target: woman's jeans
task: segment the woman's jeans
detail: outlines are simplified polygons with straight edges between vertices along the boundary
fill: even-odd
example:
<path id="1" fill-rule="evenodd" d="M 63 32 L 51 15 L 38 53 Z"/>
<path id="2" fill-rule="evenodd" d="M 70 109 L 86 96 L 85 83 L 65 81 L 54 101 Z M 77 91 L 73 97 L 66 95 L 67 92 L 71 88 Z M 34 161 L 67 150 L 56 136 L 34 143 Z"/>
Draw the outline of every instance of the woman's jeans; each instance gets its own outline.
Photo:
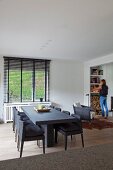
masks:
<path id="1" fill-rule="evenodd" d="M 100 103 L 102 114 L 103 118 L 105 115 L 104 108 L 106 112 L 106 117 L 108 117 L 108 112 L 107 101 L 107 97 L 100 96 Z"/>

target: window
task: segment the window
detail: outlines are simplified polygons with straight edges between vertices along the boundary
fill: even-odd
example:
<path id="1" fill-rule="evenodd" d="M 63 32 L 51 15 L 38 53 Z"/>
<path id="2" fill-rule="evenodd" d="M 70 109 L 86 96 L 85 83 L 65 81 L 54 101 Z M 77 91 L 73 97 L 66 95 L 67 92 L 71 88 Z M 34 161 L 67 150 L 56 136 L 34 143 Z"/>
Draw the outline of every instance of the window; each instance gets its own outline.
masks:
<path id="1" fill-rule="evenodd" d="M 50 60 L 46 60 L 30 59 L 20 58 L 4 57 L 4 102 L 9 102 L 7 103 L 16 102 L 22 102 L 39 101 L 41 97 L 45 101 L 49 101 L 49 76 Z"/>

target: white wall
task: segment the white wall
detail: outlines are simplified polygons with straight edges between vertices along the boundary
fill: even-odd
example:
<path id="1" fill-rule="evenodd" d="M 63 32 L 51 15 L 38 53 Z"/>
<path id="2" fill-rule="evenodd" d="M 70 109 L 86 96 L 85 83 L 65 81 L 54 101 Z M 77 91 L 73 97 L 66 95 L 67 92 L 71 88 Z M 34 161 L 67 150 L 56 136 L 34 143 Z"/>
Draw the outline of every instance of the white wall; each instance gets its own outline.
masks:
<path id="1" fill-rule="evenodd" d="M 111 96 L 113 96 L 113 63 L 108 63 L 110 64 L 105 64 L 102 66 L 103 72 L 104 73 L 103 77 L 106 81 L 109 89 L 108 92 L 108 98 L 107 96 L 108 100 L 107 98 L 108 102 L 108 106 L 110 110 L 111 106 Z"/>
<path id="2" fill-rule="evenodd" d="M 113 54 L 109 54 L 111 55 L 107 55 L 102 57 L 96 58 L 92 60 L 90 60 L 84 63 L 86 64 L 86 65 L 91 67 L 99 65 L 102 65 L 113 62 Z"/>
<path id="3" fill-rule="evenodd" d="M 3 57 L 0 56 L 0 119 L 3 119 L 3 102 L 4 94 L 3 81 L 4 67 L 4 62 Z"/>
<path id="4" fill-rule="evenodd" d="M 112 96 L 113 94 L 112 95 L 112 90 L 109 89 L 112 89 L 113 85 L 112 82 L 111 84 L 113 77 L 112 79 L 113 75 L 112 77 L 113 74 L 112 67 L 110 64 L 111 63 L 113 63 L 113 54 L 111 54 L 106 56 L 105 56 L 95 59 L 88 61 L 84 63 L 84 104 L 88 105 L 87 104 L 87 99 L 86 94 L 89 93 L 90 93 L 90 67 L 102 65 L 106 65 L 102 68 L 104 68 L 104 76 L 106 77 L 102 77 L 106 79 L 109 87 L 108 103 L 109 108 L 110 110 L 110 96 Z"/>
<path id="5" fill-rule="evenodd" d="M 52 101 L 56 103 L 61 104 L 62 109 L 68 110 L 72 112 L 73 111 L 72 106 L 73 103 L 76 102 L 80 102 L 83 104 L 88 105 L 88 99 L 86 95 L 88 93 L 90 93 L 90 67 L 98 65 L 100 65 L 113 62 L 113 54 L 111 55 L 105 56 L 97 59 L 88 61 L 83 64 L 82 62 L 76 61 L 56 60 L 52 61 L 51 63 L 51 67 L 50 86 L 51 93 L 50 97 Z M 4 91 L 3 84 L 3 74 L 4 70 L 3 65 L 3 58 L 0 56 L 0 102 L 0 118 L 3 118 L 3 89 Z M 111 70 L 109 70 L 105 72 L 107 76 L 106 78 L 107 82 L 108 82 L 108 86 L 113 87 L 112 80 L 111 80 L 108 81 L 109 75 L 110 77 L 110 79 L 113 79 Z M 111 88 L 109 91 L 110 96 L 111 94 L 113 93 Z M 112 66 L 109 67 L 112 69 Z M 110 99 L 110 97 L 109 96 L 109 101 Z M 110 108 L 110 103 L 109 106 Z"/>
<path id="6" fill-rule="evenodd" d="M 51 101 L 52 101 L 61 105 L 62 109 L 71 111 L 72 113 L 73 111 L 72 106 L 74 102 L 81 102 L 83 105 L 84 100 L 83 96 L 84 86 L 84 64 L 81 62 L 72 61 L 68 61 L 62 60 L 64 61 L 52 61 L 51 66 L 51 79 L 50 83 L 51 95 Z"/>
<path id="7" fill-rule="evenodd" d="M 62 109 L 68 110 L 72 112 L 73 112 L 72 104 L 75 102 L 81 102 L 83 105 L 84 99 L 83 93 L 84 89 L 84 66 L 82 62 L 68 61 L 64 60 L 62 61 L 58 60 L 60 61 L 53 61 L 51 62 L 51 66 L 50 85 L 50 97 L 52 101 L 61 105 Z M 4 66 L 3 59 L 1 56 L 0 61 L 0 73 L 1 77 L 0 86 L 0 118 L 3 118 L 3 101 L 4 93 L 3 80 Z"/>

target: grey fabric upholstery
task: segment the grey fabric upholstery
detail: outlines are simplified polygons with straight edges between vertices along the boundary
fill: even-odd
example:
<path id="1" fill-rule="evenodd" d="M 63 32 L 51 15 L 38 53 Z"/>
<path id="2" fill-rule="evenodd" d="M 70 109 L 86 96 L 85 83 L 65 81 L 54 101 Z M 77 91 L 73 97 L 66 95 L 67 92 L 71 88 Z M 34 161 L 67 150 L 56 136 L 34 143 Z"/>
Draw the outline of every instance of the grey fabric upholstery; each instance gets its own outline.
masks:
<path id="1" fill-rule="evenodd" d="M 32 137 L 40 135 L 43 135 L 44 133 L 44 132 L 39 126 L 31 124 L 32 123 L 30 123 L 26 125 L 25 128 L 25 136 L 28 137 Z M 25 121 L 25 123 L 26 123 L 26 122 Z"/>
<path id="2" fill-rule="evenodd" d="M 26 125 L 31 124 L 33 124 L 32 121 L 25 118 L 21 118 L 20 116 L 20 120 L 24 121 L 25 126 Z"/>
<path id="3" fill-rule="evenodd" d="M 55 128 L 55 141 L 57 144 L 57 140 L 58 132 L 59 132 L 65 136 L 65 150 L 67 150 L 67 136 L 71 136 L 71 140 L 72 139 L 72 135 L 74 135 L 81 134 L 82 144 L 83 148 L 84 146 L 83 132 L 81 120 L 79 115 L 75 115 L 75 118 L 76 122 L 61 124 L 57 125 Z"/>
<path id="4" fill-rule="evenodd" d="M 16 107 L 13 107 L 13 131 L 15 131 L 15 123 L 16 119 L 15 121 L 15 116 L 17 109 L 16 111 Z"/>
<path id="5" fill-rule="evenodd" d="M 49 107 L 54 109 L 56 107 L 53 105 L 49 105 L 51 106 Z"/>
<path id="6" fill-rule="evenodd" d="M 43 141 L 43 153 L 45 153 L 45 139 L 44 132 L 41 127 L 38 127 L 40 126 L 34 124 L 27 116 L 24 112 L 19 112 L 14 106 L 13 111 L 14 119 L 14 123 L 13 128 L 16 129 L 15 134 L 15 138 L 17 142 L 17 143 L 18 152 L 20 148 L 20 157 L 22 157 L 22 156 L 24 141 L 28 141 L 41 140 Z M 21 149 L 20 146 L 20 142 L 21 144 Z"/>
<path id="7" fill-rule="evenodd" d="M 23 112 L 19 112 L 18 110 L 18 115 L 22 118 L 20 119 L 24 121 L 29 120 L 28 116 Z"/>
<path id="8" fill-rule="evenodd" d="M 38 140 L 36 141 L 41 140 L 43 141 L 43 153 L 45 153 L 45 139 L 44 132 L 38 125 L 34 125 L 33 123 L 26 124 L 26 123 L 25 121 L 21 121 L 19 118 L 19 130 L 18 139 L 19 137 L 18 146 L 18 150 L 20 147 L 20 157 L 22 157 L 22 156 L 24 141 L 31 141 Z M 21 144 L 21 149 L 20 146 L 20 142 Z"/>
<path id="9" fill-rule="evenodd" d="M 26 115 L 25 116 L 27 115 L 23 112 L 18 111 L 18 115 L 24 115 L 22 116 Z"/>
<path id="10" fill-rule="evenodd" d="M 61 125 L 59 128 L 64 131 L 66 132 L 77 131 L 81 131 L 80 126 L 79 128 L 78 124 L 74 123 L 69 123 L 67 124 Z"/>
<path id="11" fill-rule="evenodd" d="M 55 109 L 61 112 L 61 108 L 55 107 Z"/>
<path id="12" fill-rule="evenodd" d="M 63 110 L 62 112 L 67 114 L 70 115 L 70 112 L 68 111 Z"/>
<path id="13" fill-rule="evenodd" d="M 79 115 L 81 119 L 82 120 L 86 120 L 90 121 L 91 119 L 90 113 L 91 109 L 90 107 L 77 107 L 73 105 L 74 113 L 73 117 L 75 115 Z"/>

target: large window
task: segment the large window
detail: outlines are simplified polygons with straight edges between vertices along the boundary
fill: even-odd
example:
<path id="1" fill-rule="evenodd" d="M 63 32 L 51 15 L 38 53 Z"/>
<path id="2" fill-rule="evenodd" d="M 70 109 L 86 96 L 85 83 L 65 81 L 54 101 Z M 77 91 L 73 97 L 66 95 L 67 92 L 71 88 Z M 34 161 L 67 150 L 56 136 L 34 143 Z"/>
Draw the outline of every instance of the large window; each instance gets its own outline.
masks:
<path id="1" fill-rule="evenodd" d="M 18 58 L 6 57 L 4 57 L 4 102 L 22 102 L 39 101 L 41 97 L 45 101 L 49 101 L 49 73 L 50 61 L 48 60 L 29 59 Z"/>

